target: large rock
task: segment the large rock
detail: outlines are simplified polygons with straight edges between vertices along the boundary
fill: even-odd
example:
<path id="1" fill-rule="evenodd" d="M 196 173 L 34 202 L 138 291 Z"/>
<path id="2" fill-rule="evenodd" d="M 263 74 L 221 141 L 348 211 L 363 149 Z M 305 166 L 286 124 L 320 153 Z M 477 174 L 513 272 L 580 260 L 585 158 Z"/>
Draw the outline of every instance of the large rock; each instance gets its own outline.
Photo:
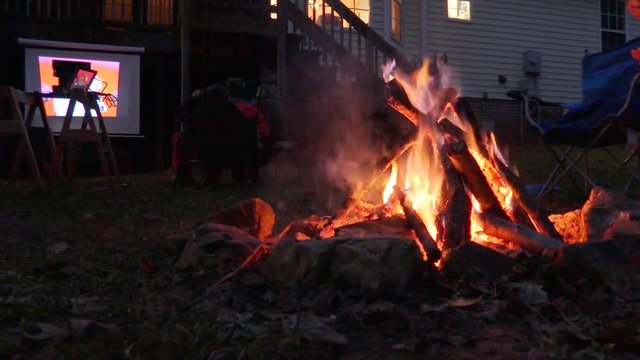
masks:
<path id="1" fill-rule="evenodd" d="M 517 264 L 516 260 L 513 258 L 491 249 L 473 242 L 467 242 L 450 252 L 443 261 L 443 273 L 447 276 L 458 278 L 466 278 L 481 279 L 489 281 L 496 281 L 501 280 L 506 276 L 513 274 L 513 271 Z"/>
<path id="2" fill-rule="evenodd" d="M 600 188 L 595 188 L 591 191 L 590 196 L 581 209 L 568 212 L 564 214 L 552 215 L 549 217 L 560 234 L 562 235 L 565 242 L 571 244 L 607 240 L 613 237 L 613 233 L 618 225 L 624 222 L 629 222 L 629 218 L 635 218 L 640 212 L 640 202 L 629 199 L 621 193 L 616 191 Z M 640 236 L 640 231 L 636 233 Z"/>
<path id="3" fill-rule="evenodd" d="M 636 283 L 640 280 L 640 236 L 621 233 L 616 233 L 612 239 L 605 241 L 575 244 L 564 247 L 558 254 L 554 261 L 556 266 L 570 279 L 572 283 L 597 286 L 603 283 L 610 286 L 617 284 Z"/>
<path id="4" fill-rule="evenodd" d="M 175 266 L 179 268 L 183 268 L 207 267 L 209 262 L 214 262 L 224 259 L 240 259 L 249 255 L 260 244 L 260 240 L 244 231 L 234 227 L 226 225 L 213 223 L 205 223 L 183 236 L 186 241 L 184 249 Z"/>
<path id="5" fill-rule="evenodd" d="M 262 268 L 264 276 L 273 284 L 280 287 L 290 287 L 304 281 L 316 284 L 327 280 L 331 261 L 336 245 L 336 239 L 325 239 L 321 240 L 295 241 L 297 240 L 282 240 L 274 247 L 271 253 L 265 260 Z"/>
<path id="6" fill-rule="evenodd" d="M 594 188 L 591 192 L 589 198 L 582 208 L 582 212 L 583 222 L 585 226 L 583 236 L 583 242 L 596 241 L 605 240 L 607 231 L 614 227 L 616 223 L 629 217 L 629 214 L 636 214 L 640 213 L 640 202 L 635 201 L 630 199 L 620 192 L 601 188 Z"/>
<path id="7" fill-rule="evenodd" d="M 400 236 L 405 237 L 410 236 L 411 230 L 408 229 L 406 219 L 402 216 L 393 216 L 380 219 L 364 221 L 342 226 L 335 229 L 335 235 L 342 237 L 368 237 L 391 236 Z"/>
<path id="8" fill-rule="evenodd" d="M 266 202 L 258 198 L 254 198 L 237 203 L 230 207 L 211 216 L 208 220 L 209 222 L 223 224 L 233 226 L 244 230 L 259 239 L 263 240 L 270 236 L 275 222 L 275 214 L 273 208 Z"/>
<path id="9" fill-rule="evenodd" d="M 563 214 L 554 214 L 549 216 L 549 220 L 551 221 L 558 232 L 562 237 L 564 242 L 568 244 L 580 243 L 583 242 L 584 232 L 584 226 L 582 216 L 582 209 L 577 209 Z"/>
<path id="10" fill-rule="evenodd" d="M 283 287 L 290 287 L 300 283 L 315 284 L 330 281 L 348 287 L 360 287 L 371 292 L 398 292 L 404 290 L 414 277 L 423 274 L 425 265 L 413 240 L 401 237 L 371 237 L 369 238 L 337 238 L 318 240 L 296 241 L 283 241 L 277 244 L 263 265 L 263 273 L 268 280 L 275 285 Z"/>

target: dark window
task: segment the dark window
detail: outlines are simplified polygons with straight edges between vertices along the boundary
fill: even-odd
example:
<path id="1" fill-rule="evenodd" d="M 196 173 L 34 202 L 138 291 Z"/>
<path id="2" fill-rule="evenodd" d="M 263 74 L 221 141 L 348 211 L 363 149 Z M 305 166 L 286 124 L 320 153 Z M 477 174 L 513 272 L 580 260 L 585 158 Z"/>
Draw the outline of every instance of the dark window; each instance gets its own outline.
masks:
<path id="1" fill-rule="evenodd" d="M 129 23 L 133 21 L 133 0 L 104 0 L 104 10 L 103 12 L 104 20 L 110 21 L 121 22 L 129 22 Z"/>
<path id="2" fill-rule="evenodd" d="M 602 50 L 604 51 L 623 44 L 626 42 L 626 22 L 625 1 L 621 0 L 601 0 L 601 42 Z"/>
<path id="3" fill-rule="evenodd" d="M 174 0 L 147 0 L 147 23 L 150 25 L 172 25 L 174 21 Z"/>

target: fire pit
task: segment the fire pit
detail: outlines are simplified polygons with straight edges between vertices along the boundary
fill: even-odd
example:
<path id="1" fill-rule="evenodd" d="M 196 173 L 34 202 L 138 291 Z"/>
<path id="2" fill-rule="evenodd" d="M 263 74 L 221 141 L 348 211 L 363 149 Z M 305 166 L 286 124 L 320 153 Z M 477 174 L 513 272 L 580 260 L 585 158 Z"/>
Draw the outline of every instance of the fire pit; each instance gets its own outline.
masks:
<path id="1" fill-rule="evenodd" d="M 349 196 L 331 217 L 314 216 L 293 222 L 277 235 L 267 237 L 275 215 L 269 205 L 261 201 L 259 207 L 251 205 L 251 217 L 259 226 L 259 218 L 270 218 L 269 228 L 239 233 L 216 228 L 217 235 L 208 237 L 217 241 L 242 237 L 251 239 L 232 243 L 248 256 L 240 268 L 217 282 L 222 283 L 241 269 L 269 254 L 264 264 L 266 278 L 278 286 L 292 286 L 301 281 L 326 279 L 342 281 L 374 290 L 382 288 L 397 290 L 409 283 L 413 275 L 428 269 L 443 269 L 455 249 L 481 247 L 487 259 L 492 259 L 491 253 L 511 258 L 523 252 L 531 256 L 544 256 L 557 263 L 565 260 L 565 245 L 582 236 L 567 231 L 567 223 L 576 218 L 575 213 L 553 217 L 564 234 L 559 233 L 538 201 L 528 192 L 491 133 L 487 132 L 465 107 L 456 90 L 450 83 L 451 71 L 445 64 L 426 61 L 414 74 L 407 74 L 390 64 L 386 65 L 385 76 L 390 94 L 387 104 L 405 118 L 414 128 L 413 137 L 399 145 L 378 172 Z M 239 226 L 238 220 L 225 223 L 224 219 L 237 219 L 232 210 L 222 216 L 214 216 L 211 221 Z M 381 188 L 378 204 L 367 202 L 362 199 Z M 211 245 L 205 242 L 188 246 L 189 254 L 197 254 L 200 246 Z M 246 204 L 237 208 L 241 218 L 247 212 Z M 179 264 L 191 264 L 191 259 L 181 259 Z M 259 244 L 251 254 L 248 250 L 252 244 Z"/>

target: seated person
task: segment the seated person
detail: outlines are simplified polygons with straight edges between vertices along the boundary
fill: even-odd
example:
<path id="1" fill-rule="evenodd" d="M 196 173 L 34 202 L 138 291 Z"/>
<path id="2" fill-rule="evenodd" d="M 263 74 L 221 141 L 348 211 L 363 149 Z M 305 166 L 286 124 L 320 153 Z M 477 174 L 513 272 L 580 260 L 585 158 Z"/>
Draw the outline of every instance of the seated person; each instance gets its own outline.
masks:
<path id="1" fill-rule="evenodd" d="M 215 85 L 207 88 L 205 103 L 196 110 L 193 121 L 189 126 L 188 132 L 194 139 L 197 149 L 198 157 L 203 163 L 206 169 L 209 180 L 214 183 L 218 183 L 223 168 L 231 167 L 233 181 L 238 184 L 246 182 L 246 175 L 245 171 L 246 161 L 244 154 L 244 143 L 246 131 L 244 125 L 244 117 L 238 108 L 229 101 L 226 87 Z"/>

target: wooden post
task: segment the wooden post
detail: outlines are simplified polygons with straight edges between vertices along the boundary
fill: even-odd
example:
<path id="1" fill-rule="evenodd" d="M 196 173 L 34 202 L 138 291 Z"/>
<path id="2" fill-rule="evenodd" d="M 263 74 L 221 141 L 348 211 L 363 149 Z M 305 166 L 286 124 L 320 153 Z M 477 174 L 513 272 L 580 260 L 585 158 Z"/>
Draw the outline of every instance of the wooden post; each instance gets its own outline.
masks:
<path id="1" fill-rule="evenodd" d="M 160 56 L 156 65 L 156 103 L 155 110 L 156 108 L 154 119 L 155 119 L 156 139 L 155 149 L 156 157 L 156 171 L 163 171 L 165 163 L 164 159 L 165 139 L 166 110 L 165 101 L 165 72 L 164 65 L 165 67 L 164 57 Z"/>
<path id="2" fill-rule="evenodd" d="M 279 107 L 281 110 L 283 117 L 283 131 L 285 135 L 290 128 L 288 122 L 288 117 L 286 113 L 287 105 L 288 84 L 287 73 L 287 53 L 286 44 L 288 28 L 288 17 L 287 10 L 288 6 L 293 6 L 290 2 L 290 0 L 278 0 L 277 13 L 278 28 L 277 37 L 277 73 L 278 91 Z"/>
<path id="3" fill-rule="evenodd" d="M 191 56 L 190 37 L 190 32 L 191 28 L 190 19 L 190 0 L 179 1 L 180 5 L 181 22 L 180 23 L 180 36 L 181 58 L 181 100 L 185 100 L 189 98 L 191 89 L 190 78 L 191 74 L 190 67 Z"/>

